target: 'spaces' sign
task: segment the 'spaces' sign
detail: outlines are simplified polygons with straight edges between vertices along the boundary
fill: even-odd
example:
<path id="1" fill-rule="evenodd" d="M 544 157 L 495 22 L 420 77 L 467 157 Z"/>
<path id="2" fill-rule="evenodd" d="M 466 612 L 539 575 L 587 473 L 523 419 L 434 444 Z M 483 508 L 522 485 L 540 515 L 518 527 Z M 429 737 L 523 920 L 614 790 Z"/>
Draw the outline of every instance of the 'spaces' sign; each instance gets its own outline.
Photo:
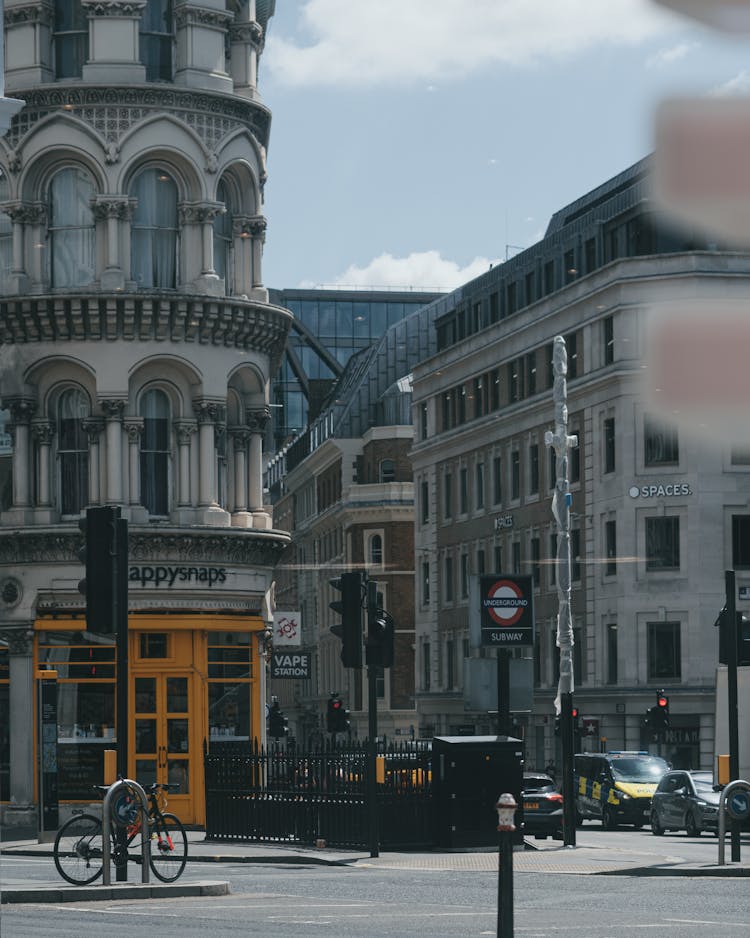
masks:
<path id="1" fill-rule="evenodd" d="M 498 574 L 494 576 L 480 576 L 481 615 L 481 640 L 483 645 L 522 646 L 533 646 L 534 637 L 533 588 L 532 576 L 526 576 Z"/>

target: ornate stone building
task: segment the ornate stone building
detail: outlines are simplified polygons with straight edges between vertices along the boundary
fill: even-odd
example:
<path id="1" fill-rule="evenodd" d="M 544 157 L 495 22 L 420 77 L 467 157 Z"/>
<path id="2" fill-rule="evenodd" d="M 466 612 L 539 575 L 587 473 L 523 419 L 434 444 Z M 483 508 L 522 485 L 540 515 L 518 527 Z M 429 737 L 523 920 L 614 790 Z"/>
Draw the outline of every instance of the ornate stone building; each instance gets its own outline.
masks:
<path id="1" fill-rule="evenodd" d="M 181 778 L 175 809 L 187 822 L 202 822 L 202 747 L 262 736 L 265 731 L 262 654 L 270 616 L 273 567 L 290 538 L 274 528 L 262 495 L 262 446 L 268 415 L 269 382 L 277 369 L 290 325 L 289 311 L 270 304 L 260 271 L 266 221 L 262 212 L 270 116 L 257 91 L 257 66 L 275 0 L 204 0 L 199 4 L 166 0 L 5 0 L 6 92 L 26 102 L 0 144 L 0 393 L 11 440 L 0 461 L 7 496 L 0 514 L 0 691 L 6 737 L 0 737 L 0 796 L 6 823 L 25 823 L 35 816 L 34 687 L 37 668 L 54 667 L 58 674 L 60 802 L 89 801 L 90 784 L 101 780 L 103 750 L 114 745 L 115 645 L 84 631 L 78 521 L 90 506 L 117 505 L 129 522 L 130 760 L 132 775 L 140 780 Z"/>

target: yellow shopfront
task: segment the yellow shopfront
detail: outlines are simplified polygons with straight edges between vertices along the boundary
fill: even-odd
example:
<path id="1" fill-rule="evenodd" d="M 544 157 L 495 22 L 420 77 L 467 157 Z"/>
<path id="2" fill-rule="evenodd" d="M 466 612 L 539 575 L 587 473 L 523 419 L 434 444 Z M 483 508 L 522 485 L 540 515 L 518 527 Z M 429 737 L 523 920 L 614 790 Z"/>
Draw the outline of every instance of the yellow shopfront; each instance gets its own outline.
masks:
<path id="1" fill-rule="evenodd" d="M 169 796 L 170 809 L 187 824 L 202 825 L 206 819 L 202 753 L 213 744 L 233 748 L 260 736 L 264 714 L 257 649 L 265 624 L 258 616 L 131 615 L 129 621 L 129 774 L 144 785 L 158 780 L 176 786 Z M 85 632 L 83 619 L 37 620 L 37 663 L 58 672 L 58 785 L 60 801 L 91 801 L 91 785 L 103 782 L 104 750 L 116 748 L 115 701 L 116 659 L 114 643 Z"/>

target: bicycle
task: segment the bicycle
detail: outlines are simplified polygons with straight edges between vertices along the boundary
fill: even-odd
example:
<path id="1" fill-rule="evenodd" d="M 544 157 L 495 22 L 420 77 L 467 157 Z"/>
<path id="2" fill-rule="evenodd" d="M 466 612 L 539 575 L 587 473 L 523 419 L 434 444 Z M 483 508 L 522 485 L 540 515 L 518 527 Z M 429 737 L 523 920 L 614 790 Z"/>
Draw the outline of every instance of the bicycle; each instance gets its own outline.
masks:
<path id="1" fill-rule="evenodd" d="M 56 836 L 53 853 L 56 868 L 63 878 L 74 885 L 84 885 L 94 882 L 103 872 L 103 821 L 92 814 L 80 813 L 73 816 L 61 827 Z M 150 867 L 155 876 L 163 882 L 174 882 L 180 877 L 186 865 L 188 849 L 186 832 L 180 820 L 172 813 L 164 813 L 170 784 L 154 783 L 144 787 L 149 799 L 149 809 L 147 817 L 147 835 L 151 840 Z M 109 834 L 111 841 L 111 857 L 115 864 L 130 859 L 137 863 L 142 862 L 142 813 L 138 808 L 138 795 L 126 788 L 115 802 Z M 108 790 L 108 786 L 94 785 L 94 789 L 101 795 Z M 125 844 L 121 844 L 119 828 L 124 828 Z"/>

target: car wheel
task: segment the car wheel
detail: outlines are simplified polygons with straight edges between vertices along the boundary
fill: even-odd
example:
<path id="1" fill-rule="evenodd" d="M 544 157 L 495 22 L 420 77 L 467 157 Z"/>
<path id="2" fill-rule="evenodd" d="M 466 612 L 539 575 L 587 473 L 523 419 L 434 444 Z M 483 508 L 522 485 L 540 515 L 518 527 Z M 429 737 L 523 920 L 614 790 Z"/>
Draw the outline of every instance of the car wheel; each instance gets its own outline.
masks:
<path id="1" fill-rule="evenodd" d="M 701 832 L 701 828 L 697 821 L 693 812 L 689 811 L 686 816 L 685 823 L 686 832 L 688 836 L 693 837 L 700 836 Z"/>
<path id="2" fill-rule="evenodd" d="M 605 805 L 602 810 L 602 825 L 603 829 L 611 831 L 617 829 L 617 822 L 611 808 L 607 805 Z"/>
<path id="3" fill-rule="evenodd" d="M 656 812 L 652 810 L 650 820 L 652 833 L 656 836 L 662 836 L 664 833 L 664 828 L 662 827 Z"/>

